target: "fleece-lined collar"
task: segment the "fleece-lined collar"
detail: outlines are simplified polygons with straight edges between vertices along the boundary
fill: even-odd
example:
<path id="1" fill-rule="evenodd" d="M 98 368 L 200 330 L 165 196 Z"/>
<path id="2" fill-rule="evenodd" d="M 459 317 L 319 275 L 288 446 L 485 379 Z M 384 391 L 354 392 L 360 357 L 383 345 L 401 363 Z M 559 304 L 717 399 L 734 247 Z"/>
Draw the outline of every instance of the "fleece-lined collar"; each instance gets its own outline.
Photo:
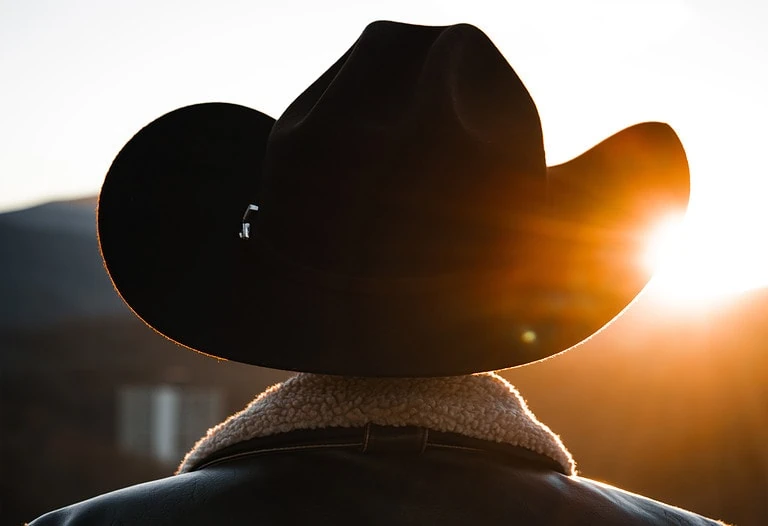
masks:
<path id="1" fill-rule="evenodd" d="M 533 415 L 516 389 L 502 378 L 491 372 L 476 375 L 434 378 L 354 378 L 309 374 L 300 374 L 263 392 L 243 410 L 210 430 L 185 457 L 177 472 L 186 472 L 210 455 L 224 448 L 243 441 L 297 430 L 337 427 L 355 428 L 373 424 L 389 426 L 417 426 L 436 431 L 457 433 L 469 437 L 522 447 L 551 458 L 560 465 L 565 473 L 575 474 L 575 463 L 559 438 Z"/>

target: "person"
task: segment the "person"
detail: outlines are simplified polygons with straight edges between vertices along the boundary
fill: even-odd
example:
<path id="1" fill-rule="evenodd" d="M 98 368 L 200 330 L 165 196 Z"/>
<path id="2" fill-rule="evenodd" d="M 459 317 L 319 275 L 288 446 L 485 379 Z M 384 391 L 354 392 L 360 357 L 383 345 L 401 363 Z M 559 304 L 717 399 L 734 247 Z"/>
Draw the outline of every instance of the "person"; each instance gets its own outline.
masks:
<path id="1" fill-rule="evenodd" d="M 137 133 L 116 157 L 101 190 L 98 212 L 99 241 L 105 265 L 119 294 L 142 320 L 166 337 L 193 350 L 225 359 L 300 373 L 260 394 L 247 408 L 210 430 L 185 457 L 176 475 L 113 492 L 43 515 L 32 526 L 107 524 L 345 524 L 706 525 L 716 521 L 576 475 L 574 460 L 558 437 L 531 413 L 517 391 L 493 371 L 541 360 L 577 345 L 618 315 L 649 280 L 637 258 L 642 235 L 661 213 L 686 207 L 690 181 L 684 149 L 669 125 L 647 122 L 627 128 L 567 163 L 547 168 L 538 110 L 520 79 L 486 35 L 471 25 L 429 27 L 377 21 L 276 120 L 250 108 L 220 102 L 187 106 L 161 117 Z"/>

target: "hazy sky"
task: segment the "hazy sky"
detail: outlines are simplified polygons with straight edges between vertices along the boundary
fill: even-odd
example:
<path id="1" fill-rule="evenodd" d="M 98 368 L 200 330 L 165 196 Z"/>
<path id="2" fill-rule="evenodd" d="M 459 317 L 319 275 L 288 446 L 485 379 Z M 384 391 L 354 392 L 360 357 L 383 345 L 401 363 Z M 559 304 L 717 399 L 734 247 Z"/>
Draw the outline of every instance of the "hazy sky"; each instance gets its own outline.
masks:
<path id="1" fill-rule="evenodd" d="M 692 265 L 704 265 L 702 273 L 725 272 L 768 285 L 768 202 L 768 171 L 762 163 L 768 119 L 768 36 L 768 3 L 763 0 L 699 1 L 670 0 L 610 1 L 376 1 L 220 1 L 0 0 L 0 212 L 56 198 L 96 193 L 115 154 L 138 129 L 162 114 L 190 103 L 224 100 L 249 106 L 275 116 L 351 45 L 366 24 L 378 18 L 433 25 L 470 22 L 484 30 L 502 51 L 527 86 L 540 110 L 549 165 L 565 161 L 620 129 L 645 120 L 667 121 L 677 130 L 688 152 L 694 192 L 689 216 Z"/>

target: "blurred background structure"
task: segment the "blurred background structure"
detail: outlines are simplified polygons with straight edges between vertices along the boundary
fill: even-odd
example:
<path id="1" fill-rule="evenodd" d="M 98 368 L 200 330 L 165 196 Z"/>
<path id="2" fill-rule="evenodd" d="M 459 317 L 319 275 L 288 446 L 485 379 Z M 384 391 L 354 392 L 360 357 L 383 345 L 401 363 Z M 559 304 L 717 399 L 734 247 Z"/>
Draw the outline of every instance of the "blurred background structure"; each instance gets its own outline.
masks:
<path id="1" fill-rule="evenodd" d="M 282 2 L 139 0 L 131 2 L 12 0 L 0 3 L 0 219 L 0 521 L 0 525 L 18 524 L 50 509 L 122 486 L 171 474 L 183 454 L 207 428 L 243 406 L 267 386 L 289 374 L 213 360 L 170 344 L 136 319 L 115 294 L 100 262 L 95 235 L 94 196 L 107 170 L 116 153 L 137 130 L 160 115 L 187 104 L 220 100 L 253 107 L 276 117 L 314 79 L 342 54 L 370 20 L 387 19 L 432 25 L 471 22 L 485 31 L 508 59 L 530 91 L 540 111 L 549 165 L 564 162 L 620 129 L 641 121 L 659 120 L 670 123 L 684 142 L 691 166 L 692 196 L 690 211 L 657 278 L 621 318 L 579 348 L 552 360 L 503 373 L 519 388 L 538 417 L 564 438 L 584 475 L 742 526 L 768 524 L 768 247 L 768 180 L 764 163 L 765 125 L 768 120 L 768 32 L 768 1 L 608 0 L 518 2 L 287 0 Z"/>

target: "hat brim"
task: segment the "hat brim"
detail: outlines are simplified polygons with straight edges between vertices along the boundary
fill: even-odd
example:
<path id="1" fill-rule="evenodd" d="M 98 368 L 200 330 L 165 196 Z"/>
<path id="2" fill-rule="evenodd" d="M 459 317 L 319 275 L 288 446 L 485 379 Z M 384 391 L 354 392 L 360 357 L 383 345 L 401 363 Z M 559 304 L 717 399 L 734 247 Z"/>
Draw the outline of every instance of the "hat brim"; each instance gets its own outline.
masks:
<path id="1" fill-rule="evenodd" d="M 98 229 L 101 252 L 115 288 L 139 318 L 166 337 L 193 350 L 221 358 L 285 370 L 360 376 L 447 376 L 508 368 L 542 359 L 577 345 L 619 314 L 651 278 L 638 254 L 648 227 L 659 214 L 684 208 L 688 197 L 688 169 L 682 146 L 671 128 L 655 122 L 627 128 L 570 162 L 548 169 L 550 207 L 531 230 L 532 246 L 539 246 L 528 261 L 507 272 L 425 279 L 376 281 L 321 275 L 281 258 L 260 242 L 244 242 L 239 237 L 243 212 L 249 204 L 259 202 L 260 169 L 274 119 L 247 107 L 211 102 L 182 108 L 159 118 L 137 133 L 118 155 L 108 173 L 99 200 Z"/>

